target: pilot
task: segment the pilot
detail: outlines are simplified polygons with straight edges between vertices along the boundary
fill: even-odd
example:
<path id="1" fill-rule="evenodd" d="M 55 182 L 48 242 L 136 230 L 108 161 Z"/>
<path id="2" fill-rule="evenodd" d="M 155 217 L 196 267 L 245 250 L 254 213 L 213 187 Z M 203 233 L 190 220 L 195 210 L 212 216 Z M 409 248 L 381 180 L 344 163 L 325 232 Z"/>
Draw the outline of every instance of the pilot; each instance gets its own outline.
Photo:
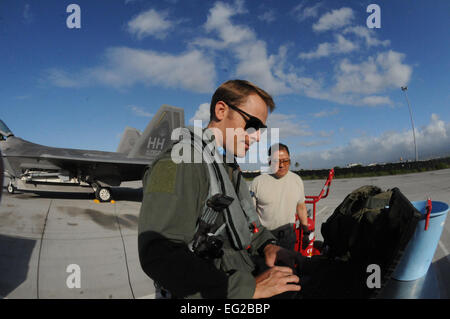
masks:
<path id="1" fill-rule="evenodd" d="M 265 127 L 268 112 L 274 110 L 274 102 L 270 95 L 250 82 L 242 80 L 231 80 L 222 84 L 212 96 L 210 122 L 204 132 L 209 146 L 212 141 L 217 147 L 213 153 L 214 164 L 181 162 L 174 160 L 173 153 L 170 149 L 163 154 L 149 168 L 143 178 L 143 199 L 140 211 L 138 230 L 138 247 L 140 262 L 143 270 L 155 283 L 155 287 L 160 287 L 163 294 L 176 298 L 267 298 L 289 291 L 300 291 L 299 279 L 288 266 L 275 266 L 277 253 L 283 251 L 276 243 L 275 237 L 259 222 L 248 188 L 234 157 L 244 157 L 250 145 L 260 139 L 260 129 Z M 263 258 L 268 268 L 259 274 L 255 273 L 254 255 Z M 182 140 L 189 144 L 189 149 L 193 152 L 198 151 L 198 134 Z M 222 189 L 214 197 L 212 189 Z"/>
<path id="2" fill-rule="evenodd" d="M 296 237 L 294 227 L 295 217 L 297 213 L 304 235 L 302 243 L 306 246 L 309 241 L 307 238 L 309 234 L 308 225 L 307 211 L 305 203 L 304 186 L 303 182 L 300 176 L 290 171 L 290 157 L 289 148 L 285 144 L 279 143 L 271 146 L 268 151 L 271 174 L 262 174 L 256 177 L 252 182 L 250 190 L 259 216 L 263 225 L 272 232 L 277 239 L 280 246 L 291 250 L 295 248 Z"/>

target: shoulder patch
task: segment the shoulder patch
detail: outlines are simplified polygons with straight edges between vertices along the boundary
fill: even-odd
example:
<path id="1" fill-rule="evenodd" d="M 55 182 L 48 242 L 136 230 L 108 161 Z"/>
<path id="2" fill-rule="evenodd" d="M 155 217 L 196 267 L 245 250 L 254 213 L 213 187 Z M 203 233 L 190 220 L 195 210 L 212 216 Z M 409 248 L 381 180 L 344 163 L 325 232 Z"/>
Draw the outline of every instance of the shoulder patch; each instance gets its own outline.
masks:
<path id="1" fill-rule="evenodd" d="M 177 169 L 177 165 L 171 159 L 166 159 L 158 161 L 151 171 L 150 179 L 143 193 L 160 192 L 165 193 L 169 193 L 173 194 L 175 191 L 175 186 Z"/>

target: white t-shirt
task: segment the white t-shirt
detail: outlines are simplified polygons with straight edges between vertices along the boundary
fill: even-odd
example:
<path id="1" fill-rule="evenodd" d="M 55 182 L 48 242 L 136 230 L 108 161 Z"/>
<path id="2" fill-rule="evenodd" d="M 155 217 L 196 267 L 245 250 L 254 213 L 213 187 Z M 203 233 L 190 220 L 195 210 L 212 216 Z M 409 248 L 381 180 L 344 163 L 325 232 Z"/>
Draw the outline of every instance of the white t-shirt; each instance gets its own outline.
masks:
<path id="1" fill-rule="evenodd" d="M 287 224 L 295 222 L 296 210 L 297 204 L 305 202 L 304 187 L 303 182 L 299 175 L 289 171 L 285 176 L 279 179 L 269 174 L 261 174 L 254 179 L 250 188 L 257 212 L 260 218 L 262 225 L 271 230 Z"/>

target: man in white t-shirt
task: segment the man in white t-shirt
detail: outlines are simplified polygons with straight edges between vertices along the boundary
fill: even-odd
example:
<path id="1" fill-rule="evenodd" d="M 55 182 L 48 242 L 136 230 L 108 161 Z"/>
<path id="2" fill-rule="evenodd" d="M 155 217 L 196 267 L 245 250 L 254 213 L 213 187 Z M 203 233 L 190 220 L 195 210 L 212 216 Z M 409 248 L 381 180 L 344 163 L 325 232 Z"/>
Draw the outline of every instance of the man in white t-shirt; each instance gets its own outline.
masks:
<path id="1" fill-rule="evenodd" d="M 257 212 L 260 218 L 262 225 L 271 230 L 278 241 L 279 246 L 289 249 L 294 249 L 296 239 L 294 227 L 296 213 L 297 214 L 305 235 L 309 235 L 307 224 L 307 211 L 305 203 L 304 187 L 303 182 L 299 175 L 289 171 L 290 163 L 290 156 L 288 147 L 280 143 L 271 146 L 269 150 L 269 161 L 271 168 L 270 174 L 262 174 L 253 180 L 250 190 L 254 200 Z"/>

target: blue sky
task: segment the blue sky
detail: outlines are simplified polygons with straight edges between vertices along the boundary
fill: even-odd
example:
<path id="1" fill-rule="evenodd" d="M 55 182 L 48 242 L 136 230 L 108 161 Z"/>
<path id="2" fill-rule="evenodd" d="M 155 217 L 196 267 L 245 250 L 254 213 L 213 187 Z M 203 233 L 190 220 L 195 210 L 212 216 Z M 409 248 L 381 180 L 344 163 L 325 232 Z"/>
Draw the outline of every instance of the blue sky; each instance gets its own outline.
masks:
<path id="1" fill-rule="evenodd" d="M 69 1 L 55 0 L 38 1 L 2 0 L 0 4 L 0 117 L 16 135 L 33 142 L 50 146 L 115 151 L 126 125 L 143 130 L 160 105 L 169 104 L 184 108 L 187 125 L 195 118 L 206 120 L 210 98 L 216 87 L 228 79 L 241 78 L 256 83 L 274 96 L 277 109 L 269 116 L 268 125 L 280 128 L 280 141 L 289 145 L 294 162 L 299 162 L 301 168 L 328 168 L 354 162 L 368 163 L 395 161 L 414 158 L 412 130 L 405 95 L 399 88 L 405 84 L 413 111 L 419 159 L 450 154 L 450 2 L 445 0 L 428 1 L 330 1 L 215 1 L 73 0 Z M 81 29 L 68 29 L 66 7 L 73 2 L 81 7 Z M 369 29 L 365 23 L 370 14 L 366 10 L 370 3 L 378 4 L 381 10 L 381 28 Z"/>

